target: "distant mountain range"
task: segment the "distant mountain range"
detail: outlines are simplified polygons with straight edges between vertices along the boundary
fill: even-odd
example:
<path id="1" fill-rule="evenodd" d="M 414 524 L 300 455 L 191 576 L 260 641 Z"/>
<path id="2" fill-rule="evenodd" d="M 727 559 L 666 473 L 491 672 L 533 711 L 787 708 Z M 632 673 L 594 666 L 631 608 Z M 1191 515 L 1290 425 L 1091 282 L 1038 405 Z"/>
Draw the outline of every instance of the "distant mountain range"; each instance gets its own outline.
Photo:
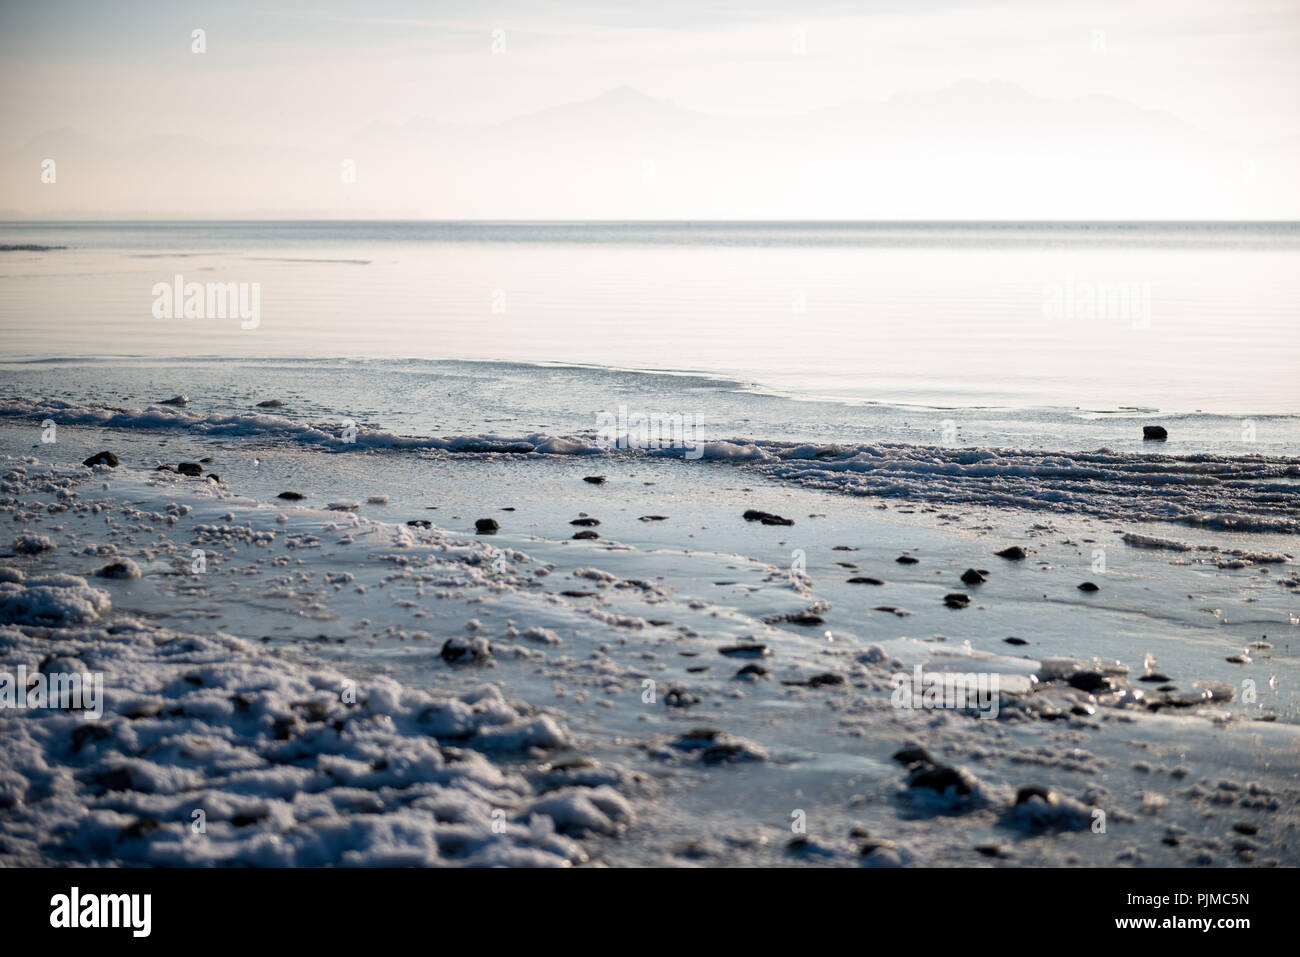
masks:
<path id="1" fill-rule="evenodd" d="M 968 81 L 939 91 L 911 93 L 789 116 L 721 117 L 691 111 L 627 87 L 490 126 L 457 125 L 416 118 L 399 125 L 375 125 L 332 143 L 306 143 L 289 151 L 255 144 L 219 145 L 190 137 L 159 135 L 119 145 L 102 143 L 67 128 L 51 131 L 0 157 L 0 216 L 97 216 L 304 217 L 798 219 L 1065 219 L 1300 218 L 1294 141 L 1251 152 L 1190 126 L 1169 113 L 1145 110 L 1123 100 L 1094 96 L 1064 100 L 1037 97 L 1015 84 Z M 56 183 L 41 183 L 41 163 L 55 159 Z M 343 182 L 346 160 L 354 162 L 355 182 Z"/>

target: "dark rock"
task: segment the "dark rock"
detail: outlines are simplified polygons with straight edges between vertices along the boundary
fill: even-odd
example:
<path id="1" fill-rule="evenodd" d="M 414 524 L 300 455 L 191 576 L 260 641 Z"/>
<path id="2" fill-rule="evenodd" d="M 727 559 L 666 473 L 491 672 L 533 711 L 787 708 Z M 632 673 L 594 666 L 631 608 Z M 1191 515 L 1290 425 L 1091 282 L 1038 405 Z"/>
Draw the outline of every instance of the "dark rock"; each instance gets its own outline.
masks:
<path id="1" fill-rule="evenodd" d="M 896 562 L 900 564 L 917 564 L 920 560 L 910 555 L 902 555 L 895 559 Z"/>
<path id="2" fill-rule="evenodd" d="M 306 496 L 302 493 L 294 491 L 286 491 L 279 494 L 277 497 L 281 499 L 293 501 L 303 500 Z"/>
<path id="3" fill-rule="evenodd" d="M 455 637 L 446 641 L 440 651 L 440 657 L 448 664 L 464 664 L 484 661 L 491 656 L 491 646 L 485 639 L 478 640 Z"/>
<path id="4" fill-rule="evenodd" d="M 743 667 L 736 672 L 735 677 L 740 678 L 761 678 L 767 676 L 769 673 L 767 669 L 760 665 L 752 663 Z"/>
<path id="5" fill-rule="evenodd" d="M 1036 785 L 1034 786 L 1025 786 L 1018 789 L 1015 801 L 1016 806 L 1022 804 L 1034 798 L 1039 798 L 1048 805 L 1055 806 L 1059 801 L 1059 795 L 1053 790 Z"/>
<path id="6" fill-rule="evenodd" d="M 961 576 L 961 581 L 967 585 L 983 584 L 987 580 L 984 575 L 977 570 L 969 567 Z"/>
<path id="7" fill-rule="evenodd" d="M 186 462 L 182 462 L 177 464 L 176 471 L 180 474 L 193 477 L 197 477 L 202 475 L 203 469 L 201 465 L 197 463 Z"/>
<path id="8" fill-rule="evenodd" d="M 967 607 L 970 603 L 970 596 L 960 593 L 951 593 L 944 596 L 944 603 L 950 608 L 959 609 Z"/>
<path id="9" fill-rule="evenodd" d="M 935 764 L 933 760 L 926 750 L 918 745 L 908 745 L 893 754 L 892 759 L 910 767 Z"/>
<path id="10" fill-rule="evenodd" d="M 770 623 L 777 623 L 782 622 L 807 626 L 815 626 L 824 624 L 824 618 L 818 615 L 804 612 L 790 614 L 771 620 L 766 620 Z"/>
<path id="11" fill-rule="evenodd" d="M 218 484 L 222 484 L 220 478 L 218 474 L 209 472 L 205 477 L 207 481 L 214 482 Z"/>
<path id="12" fill-rule="evenodd" d="M 1100 691 L 1112 690 L 1113 684 L 1110 679 L 1106 676 L 1094 671 L 1080 671 L 1068 676 L 1067 683 L 1073 687 L 1091 694 Z"/>
<path id="13" fill-rule="evenodd" d="M 583 481 L 588 483 L 597 485 L 606 483 L 607 479 L 606 476 L 600 475 L 602 476 L 584 476 Z"/>
<path id="14" fill-rule="evenodd" d="M 740 644 L 720 648 L 719 653 L 727 657 L 758 658 L 771 654 L 770 649 L 764 644 Z"/>
<path id="15" fill-rule="evenodd" d="M 84 460 L 82 464 L 88 467 L 92 467 L 101 464 L 115 468 L 120 464 L 120 460 L 116 454 L 110 451 L 104 450 Z"/>
<path id="16" fill-rule="evenodd" d="M 1148 683 L 1166 683 L 1172 680 L 1169 676 L 1158 672 L 1152 672 L 1137 679 L 1138 681 Z"/>
<path id="17" fill-rule="evenodd" d="M 862 576 L 856 576 L 846 580 L 850 584 L 884 585 L 884 581 L 872 577 Z"/>
<path id="18" fill-rule="evenodd" d="M 96 576 L 110 579 L 133 580 L 141 577 L 140 569 L 135 563 L 124 560 L 120 560 L 105 565 L 95 572 Z"/>
<path id="19" fill-rule="evenodd" d="M 597 532 L 590 530 L 584 530 L 576 533 L 572 536 L 572 539 L 577 540 L 590 540 L 599 539 L 599 535 Z"/>
<path id="20" fill-rule="evenodd" d="M 735 742 L 726 742 L 710 746 L 704 750 L 700 757 L 701 761 L 706 764 L 719 764 L 751 760 L 762 759 L 742 744 Z"/>
<path id="21" fill-rule="evenodd" d="M 794 520 L 784 518 L 775 514 L 759 510 L 749 509 L 744 512 L 742 517 L 747 521 L 757 521 L 764 525 L 793 526 Z"/>
<path id="22" fill-rule="evenodd" d="M 1094 583 L 1089 581 L 1085 581 L 1077 586 L 1078 589 L 1085 592 L 1096 592 L 1100 590 L 1099 586 Z"/>
<path id="23" fill-rule="evenodd" d="M 702 728 L 695 728 L 673 741 L 672 746 L 681 750 L 692 750 L 705 748 L 718 740 L 723 733 L 714 729 Z"/>
<path id="24" fill-rule="evenodd" d="M 871 839 L 864 842 L 859 849 L 859 855 L 865 857 L 869 856 L 879 850 L 895 851 L 899 845 L 891 841 Z"/>
<path id="25" fill-rule="evenodd" d="M 1168 436 L 1167 430 L 1161 426 L 1143 426 L 1143 439 L 1148 440 L 1165 441 Z"/>
<path id="26" fill-rule="evenodd" d="M 996 556 L 1011 560 L 1022 560 L 1026 557 L 1026 553 L 1024 549 L 1018 545 L 1014 545 L 995 553 Z"/>
<path id="27" fill-rule="evenodd" d="M 429 520 L 417 519 L 409 520 L 405 523 L 408 526 L 420 528 L 429 528 L 433 525 Z"/>
<path id="28" fill-rule="evenodd" d="M 477 534 L 495 534 L 499 529 L 499 524 L 495 519 L 489 518 L 482 518 L 475 521 L 475 526 Z"/>
<path id="29" fill-rule="evenodd" d="M 257 403 L 257 407 L 262 408 L 281 408 L 284 404 L 281 400 L 275 399 L 269 399 Z"/>
<path id="30" fill-rule="evenodd" d="M 668 516 L 656 515 L 646 515 L 639 518 L 640 521 L 646 522 L 667 520 Z"/>
<path id="31" fill-rule="evenodd" d="M 1027 640 L 1017 637 L 1012 636 L 1003 639 L 1004 643 L 1016 646 L 1022 646 L 1028 644 Z"/>
<path id="32" fill-rule="evenodd" d="M 968 772 L 946 766 L 924 766 L 910 774 L 906 785 L 913 789 L 926 788 L 942 794 L 952 789 L 959 795 L 968 795 L 972 793 L 976 782 Z"/>
<path id="33" fill-rule="evenodd" d="M 806 683 L 807 687 L 814 688 L 828 686 L 844 685 L 845 681 L 844 676 L 834 673 L 829 672 L 816 675 L 810 678 Z"/>
<path id="34" fill-rule="evenodd" d="M 189 400 L 187 395 L 181 394 L 160 402 L 161 405 L 176 406 L 180 407 L 188 405 Z"/>
<path id="35" fill-rule="evenodd" d="M 597 526 L 601 524 L 598 519 L 588 517 L 586 518 L 580 518 L 573 520 L 568 524 L 575 526 L 579 526 L 590 527 Z"/>
<path id="36" fill-rule="evenodd" d="M 665 706 L 677 708 L 688 708 L 698 703 L 701 699 L 685 690 L 680 688 L 671 688 L 664 697 Z"/>

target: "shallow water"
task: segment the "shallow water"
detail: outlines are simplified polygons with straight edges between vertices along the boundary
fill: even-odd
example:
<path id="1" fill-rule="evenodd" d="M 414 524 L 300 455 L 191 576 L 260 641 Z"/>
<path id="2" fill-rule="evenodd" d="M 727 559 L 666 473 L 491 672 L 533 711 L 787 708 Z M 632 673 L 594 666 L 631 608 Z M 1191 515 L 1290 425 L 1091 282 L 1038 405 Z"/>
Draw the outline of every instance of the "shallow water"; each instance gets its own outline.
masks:
<path id="1" fill-rule="evenodd" d="M 991 407 L 1222 413 L 1231 416 L 1300 412 L 1300 338 L 1294 304 L 1300 297 L 1300 227 L 1291 224 L 541 224 L 264 223 L 2 224 L 0 243 L 68 246 L 57 251 L 0 253 L 2 355 L 12 358 L 112 355 L 337 358 L 489 359 L 712 374 L 760 391 L 940 408 Z M 246 330 L 233 318 L 155 319 L 152 288 L 180 274 L 190 281 L 259 283 L 260 325 Z"/>

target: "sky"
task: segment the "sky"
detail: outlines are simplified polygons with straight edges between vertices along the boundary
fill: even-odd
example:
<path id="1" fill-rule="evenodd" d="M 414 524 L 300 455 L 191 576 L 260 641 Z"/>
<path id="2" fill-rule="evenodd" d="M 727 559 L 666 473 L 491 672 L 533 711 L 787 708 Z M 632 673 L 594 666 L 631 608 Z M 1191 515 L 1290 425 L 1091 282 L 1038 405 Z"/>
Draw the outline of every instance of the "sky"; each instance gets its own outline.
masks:
<path id="1" fill-rule="evenodd" d="M 520 216 L 799 215 L 984 216 L 1003 208 L 1015 216 L 1123 218 L 1179 214 L 1216 218 L 1300 218 L 1292 157 L 1300 140 L 1300 4 L 1262 0 L 997 2 L 931 0 L 567 3 L 330 2 L 5 2 L 0 3 L 0 215 L 310 215 Z M 970 119 L 947 138 L 932 129 L 914 148 L 949 157 L 949 166 L 909 162 L 908 118 L 846 115 L 853 104 L 903 103 L 921 96 L 919 109 Z M 854 168 L 894 180 L 900 195 L 884 199 L 854 185 Z M 1045 182 L 1003 158 L 1035 153 L 1063 175 Z M 40 183 L 38 166 L 55 151 L 67 158 L 55 183 Z M 636 172 L 592 184 L 587 166 L 612 163 Z M 1035 140 L 1032 126 L 1045 114 L 1075 128 Z M 591 110 L 545 127 L 554 108 L 586 103 Z M 875 124 L 887 146 L 880 157 L 856 122 Z M 1070 142 L 1105 162 L 1073 169 Z M 717 158 L 734 141 L 738 185 Z M 826 154 L 859 159 L 822 169 L 816 147 Z M 798 182 L 811 171 L 826 182 L 816 195 Z M 1080 198 L 1070 199 L 1066 173 L 1086 180 Z M 344 184 L 334 170 L 352 159 L 356 181 Z M 501 127 L 540 112 L 537 122 L 507 134 Z M 1144 115 L 1161 127 L 1155 141 L 1135 118 Z M 634 150 L 617 150 L 630 129 L 642 137 Z M 204 30 L 205 52 L 193 52 L 193 30 Z M 611 104 L 608 93 L 626 89 L 635 93 Z"/>

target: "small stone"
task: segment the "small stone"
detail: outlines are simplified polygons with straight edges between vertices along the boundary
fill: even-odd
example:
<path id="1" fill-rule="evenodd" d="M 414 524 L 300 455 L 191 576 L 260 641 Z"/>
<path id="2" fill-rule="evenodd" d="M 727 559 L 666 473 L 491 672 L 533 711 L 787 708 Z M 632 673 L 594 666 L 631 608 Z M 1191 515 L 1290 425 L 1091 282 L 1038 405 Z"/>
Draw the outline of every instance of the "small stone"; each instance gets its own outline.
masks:
<path id="1" fill-rule="evenodd" d="M 116 454 L 110 451 L 104 450 L 84 460 L 82 464 L 88 467 L 92 467 L 102 464 L 114 468 L 120 464 L 120 460 Z"/>
<path id="2" fill-rule="evenodd" d="M 177 465 L 176 470 L 180 474 L 192 477 L 197 477 L 201 475 L 203 471 L 202 467 L 199 463 L 186 462 L 182 462 Z"/>
<path id="3" fill-rule="evenodd" d="M 1096 592 L 1100 590 L 1099 586 L 1094 583 L 1089 581 L 1085 581 L 1077 586 L 1080 591 L 1087 592 Z"/>
<path id="4" fill-rule="evenodd" d="M 1016 797 L 1015 804 L 1019 805 L 1037 797 L 1050 806 L 1055 806 L 1059 801 L 1059 795 L 1053 790 L 1039 786 L 1026 786 L 1018 789 Z"/>
<path id="5" fill-rule="evenodd" d="M 754 643 L 755 644 L 741 644 L 719 648 L 719 654 L 730 657 L 757 658 L 764 657 L 770 654 L 770 650 L 766 645 Z"/>
<path id="6" fill-rule="evenodd" d="M 808 687 L 814 688 L 828 686 L 843 685 L 845 682 L 844 676 L 829 672 L 816 675 L 809 679 L 806 683 Z"/>
<path id="7" fill-rule="evenodd" d="M 499 524 L 495 519 L 489 518 L 477 519 L 475 523 L 476 533 L 485 535 L 494 534 L 499 530 Z"/>
<path id="8" fill-rule="evenodd" d="M 908 745 L 893 754 L 892 759 L 910 767 L 925 765 L 933 765 L 934 761 L 927 751 L 919 745 Z"/>
<path id="9" fill-rule="evenodd" d="M 123 580 L 136 580 L 142 577 L 142 573 L 138 565 L 130 559 L 122 559 L 105 565 L 94 573 L 99 577 Z"/>
<path id="10" fill-rule="evenodd" d="M 1026 553 L 1024 549 L 1016 544 L 995 553 L 996 556 L 1011 560 L 1022 560 L 1026 557 Z"/>
<path id="11" fill-rule="evenodd" d="M 967 585 L 974 585 L 986 582 L 986 577 L 979 571 L 969 567 L 961 576 L 961 581 Z"/>
<path id="12" fill-rule="evenodd" d="M 1092 671 L 1080 671 L 1072 674 L 1067 678 L 1067 683 L 1073 687 L 1091 694 L 1100 691 L 1111 690 L 1113 685 L 1110 679 L 1098 672 Z"/>
<path id="13" fill-rule="evenodd" d="M 572 536 L 572 539 L 577 540 L 591 540 L 598 539 L 600 535 L 596 532 L 591 530 L 584 530 L 576 533 Z"/>
<path id="14" fill-rule="evenodd" d="M 864 576 L 856 576 L 846 580 L 849 584 L 863 584 L 880 586 L 885 584 L 882 580 L 876 578 Z"/>
<path id="15" fill-rule="evenodd" d="M 896 558 L 895 561 L 900 564 L 905 564 L 909 565 L 918 563 L 919 559 L 909 555 L 903 555 Z"/>
<path id="16" fill-rule="evenodd" d="M 679 708 L 688 708 L 700 702 L 701 698 L 681 688 L 672 688 L 667 693 L 664 698 L 665 705 L 668 707 Z"/>
<path id="17" fill-rule="evenodd" d="M 492 651 L 490 643 L 484 638 L 468 638 L 454 637 L 445 642 L 440 651 L 440 657 L 448 664 L 464 664 L 482 662 L 491 656 Z"/>
<path id="18" fill-rule="evenodd" d="M 951 593 L 944 596 L 944 602 L 947 607 L 957 609 L 961 609 L 967 607 L 970 603 L 970 596 L 960 593 Z"/>
<path id="19" fill-rule="evenodd" d="M 1167 439 L 1168 435 L 1167 430 L 1161 426 L 1143 426 L 1143 440 L 1152 440 L 1163 441 Z"/>
<path id="20" fill-rule="evenodd" d="M 601 525 L 600 520 L 591 517 L 587 517 L 585 518 L 580 518 L 570 521 L 569 525 L 589 527 Z"/>
<path id="21" fill-rule="evenodd" d="M 913 772 L 907 783 L 909 788 L 915 789 L 924 788 L 930 789 L 942 794 L 952 789 L 959 795 L 968 795 L 973 792 L 975 781 L 969 773 L 946 766 L 928 766 Z"/>
<path id="22" fill-rule="evenodd" d="M 306 496 L 302 493 L 294 491 L 287 491 L 279 493 L 277 497 L 284 500 L 297 501 L 305 499 Z"/>
<path id="23" fill-rule="evenodd" d="M 583 481 L 588 483 L 597 485 L 601 484 L 605 484 L 607 480 L 606 476 L 600 475 L 598 476 L 584 476 Z"/>
<path id="24" fill-rule="evenodd" d="M 745 511 L 742 517 L 747 521 L 757 521 L 764 525 L 792 526 L 795 520 L 784 518 L 775 514 L 759 510 L 751 509 Z"/>

